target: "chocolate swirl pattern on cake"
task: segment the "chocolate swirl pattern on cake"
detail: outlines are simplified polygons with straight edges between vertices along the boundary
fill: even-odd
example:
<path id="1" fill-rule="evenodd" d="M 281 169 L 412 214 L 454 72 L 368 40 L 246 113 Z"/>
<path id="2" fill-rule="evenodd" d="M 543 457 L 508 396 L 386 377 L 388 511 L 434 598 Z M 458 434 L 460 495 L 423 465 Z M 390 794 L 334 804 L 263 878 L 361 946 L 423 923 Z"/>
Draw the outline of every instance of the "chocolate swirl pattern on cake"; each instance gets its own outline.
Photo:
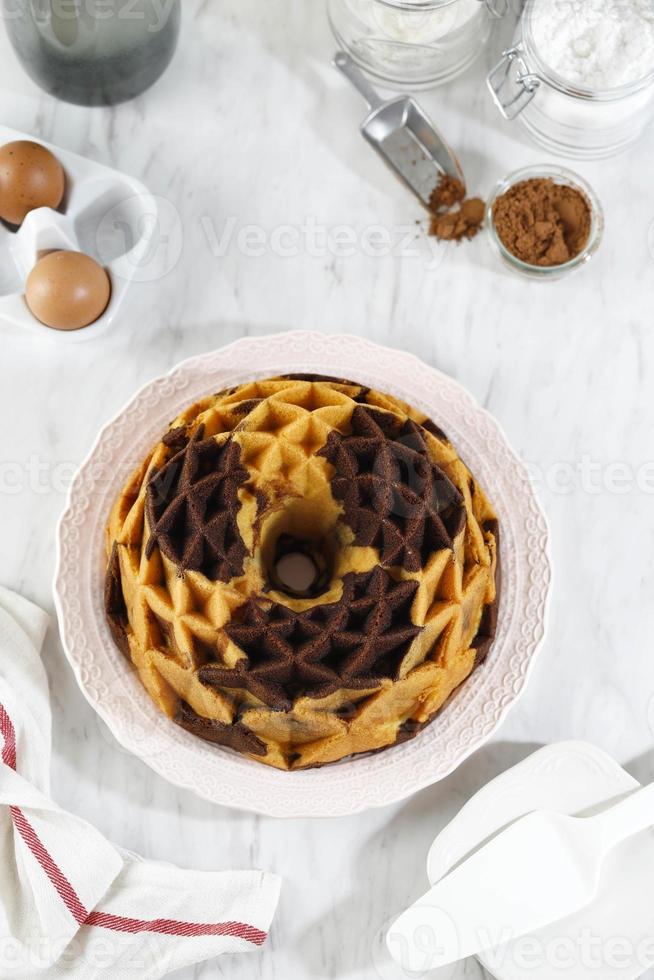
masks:
<path id="1" fill-rule="evenodd" d="M 326 446 L 321 452 L 335 467 L 332 489 L 335 498 L 343 503 L 345 519 L 354 532 L 356 544 L 378 548 L 382 566 L 397 565 L 411 572 L 418 572 L 434 552 L 453 547 L 453 540 L 466 521 L 462 495 L 438 466 L 429 459 L 424 433 L 416 423 L 409 419 L 402 423 L 388 414 L 358 406 L 352 412 L 351 435 L 344 436 L 337 432 L 331 433 Z"/>
<path id="2" fill-rule="evenodd" d="M 231 440 L 221 446 L 213 438 L 203 439 L 204 427 L 200 426 L 194 435 L 148 483 L 147 510 L 151 531 L 145 554 L 149 558 L 157 546 L 176 565 L 181 573 L 190 570 L 199 571 L 212 580 L 228 581 L 235 576 L 242 574 L 246 550 L 236 523 L 236 515 L 239 505 L 237 494 L 238 488 L 249 479 L 249 474 L 240 464 L 240 447 Z M 175 432 L 175 439 L 165 443 L 177 448 L 179 436 Z"/>
<path id="3" fill-rule="evenodd" d="M 342 597 L 335 603 L 317 605 L 302 612 L 295 612 L 280 603 L 263 603 L 250 599 L 240 621 L 225 626 L 226 635 L 246 654 L 247 661 L 233 669 L 211 666 L 200 668 L 199 677 L 204 682 L 227 688 L 244 688 L 275 710 L 289 711 L 298 695 L 320 700 L 341 689 L 369 689 L 378 687 L 383 677 L 394 677 L 404 655 L 421 628 L 410 624 L 410 607 L 418 587 L 415 581 L 395 581 L 380 567 L 367 574 L 344 576 Z"/>

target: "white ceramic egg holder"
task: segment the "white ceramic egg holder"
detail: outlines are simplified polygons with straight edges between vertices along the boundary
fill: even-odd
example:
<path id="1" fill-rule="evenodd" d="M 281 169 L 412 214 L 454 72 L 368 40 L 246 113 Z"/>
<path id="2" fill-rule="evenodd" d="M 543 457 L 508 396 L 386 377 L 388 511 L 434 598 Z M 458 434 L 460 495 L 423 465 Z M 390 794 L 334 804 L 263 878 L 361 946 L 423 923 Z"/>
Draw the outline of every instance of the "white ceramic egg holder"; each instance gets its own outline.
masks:
<path id="1" fill-rule="evenodd" d="M 66 191 L 59 210 L 43 207 L 29 213 L 20 227 L 15 229 L 0 221 L 0 327 L 4 333 L 10 328 L 14 333 L 39 334 L 61 343 L 78 343 L 100 336 L 112 326 L 129 287 L 141 270 L 151 248 L 152 230 L 157 224 L 157 201 L 140 182 L 119 172 L 19 131 L 0 125 L 0 146 L 16 140 L 32 140 L 48 148 L 60 162 L 65 172 Z M 31 314 L 24 297 L 26 280 L 39 257 L 46 252 L 59 249 L 85 252 L 106 268 L 111 279 L 112 290 L 110 302 L 102 316 L 88 327 L 73 331 L 60 331 L 45 326 Z"/>

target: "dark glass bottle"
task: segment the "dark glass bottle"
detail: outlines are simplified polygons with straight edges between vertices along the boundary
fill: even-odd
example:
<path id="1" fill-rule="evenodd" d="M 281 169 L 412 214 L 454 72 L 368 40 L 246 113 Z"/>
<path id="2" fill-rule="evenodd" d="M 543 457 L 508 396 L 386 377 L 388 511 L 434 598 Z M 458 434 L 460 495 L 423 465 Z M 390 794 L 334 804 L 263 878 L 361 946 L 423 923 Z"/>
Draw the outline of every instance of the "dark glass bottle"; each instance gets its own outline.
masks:
<path id="1" fill-rule="evenodd" d="M 109 105 L 133 98 L 151 86 L 166 69 L 174 54 L 180 30 L 181 0 L 2 0 L 5 23 L 13 45 L 26 71 L 45 90 L 60 99 L 82 105 Z"/>

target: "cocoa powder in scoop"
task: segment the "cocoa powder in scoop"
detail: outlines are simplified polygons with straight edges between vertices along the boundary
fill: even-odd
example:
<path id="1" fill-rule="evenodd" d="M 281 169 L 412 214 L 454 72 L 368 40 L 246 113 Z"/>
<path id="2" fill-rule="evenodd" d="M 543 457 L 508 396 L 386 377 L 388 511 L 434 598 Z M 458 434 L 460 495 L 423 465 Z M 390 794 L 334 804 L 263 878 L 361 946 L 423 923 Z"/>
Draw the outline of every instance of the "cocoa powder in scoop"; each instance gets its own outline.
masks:
<path id="1" fill-rule="evenodd" d="M 560 184 L 549 178 L 532 178 L 516 184 L 499 197 L 493 207 L 493 220 L 498 237 L 509 252 L 522 261 L 535 266 L 550 267 L 561 265 L 573 259 L 581 253 L 589 240 L 591 228 L 591 207 L 584 193 L 573 186 Z"/>

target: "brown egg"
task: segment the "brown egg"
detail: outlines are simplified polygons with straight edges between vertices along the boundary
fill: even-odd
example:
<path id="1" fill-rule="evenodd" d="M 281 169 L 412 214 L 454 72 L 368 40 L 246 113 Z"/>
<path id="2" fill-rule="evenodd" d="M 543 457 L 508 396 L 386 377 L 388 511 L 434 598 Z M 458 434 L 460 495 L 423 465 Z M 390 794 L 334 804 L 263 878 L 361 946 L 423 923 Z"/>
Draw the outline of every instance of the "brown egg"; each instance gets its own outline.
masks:
<path id="1" fill-rule="evenodd" d="M 65 189 L 64 171 L 59 162 L 49 150 L 39 144 L 29 141 L 16 141 L 7 144 L 0 148 L 0 217 L 11 224 L 20 225 L 30 211 L 40 207 L 57 208 L 61 203 Z"/>
<path id="2" fill-rule="evenodd" d="M 111 283 L 107 271 L 90 257 L 80 252 L 56 251 L 46 255 L 37 262 L 27 280 L 25 298 L 29 309 L 38 320 L 49 327 L 60 330 L 76 330 L 94 323 L 105 311 L 111 297 Z"/>

